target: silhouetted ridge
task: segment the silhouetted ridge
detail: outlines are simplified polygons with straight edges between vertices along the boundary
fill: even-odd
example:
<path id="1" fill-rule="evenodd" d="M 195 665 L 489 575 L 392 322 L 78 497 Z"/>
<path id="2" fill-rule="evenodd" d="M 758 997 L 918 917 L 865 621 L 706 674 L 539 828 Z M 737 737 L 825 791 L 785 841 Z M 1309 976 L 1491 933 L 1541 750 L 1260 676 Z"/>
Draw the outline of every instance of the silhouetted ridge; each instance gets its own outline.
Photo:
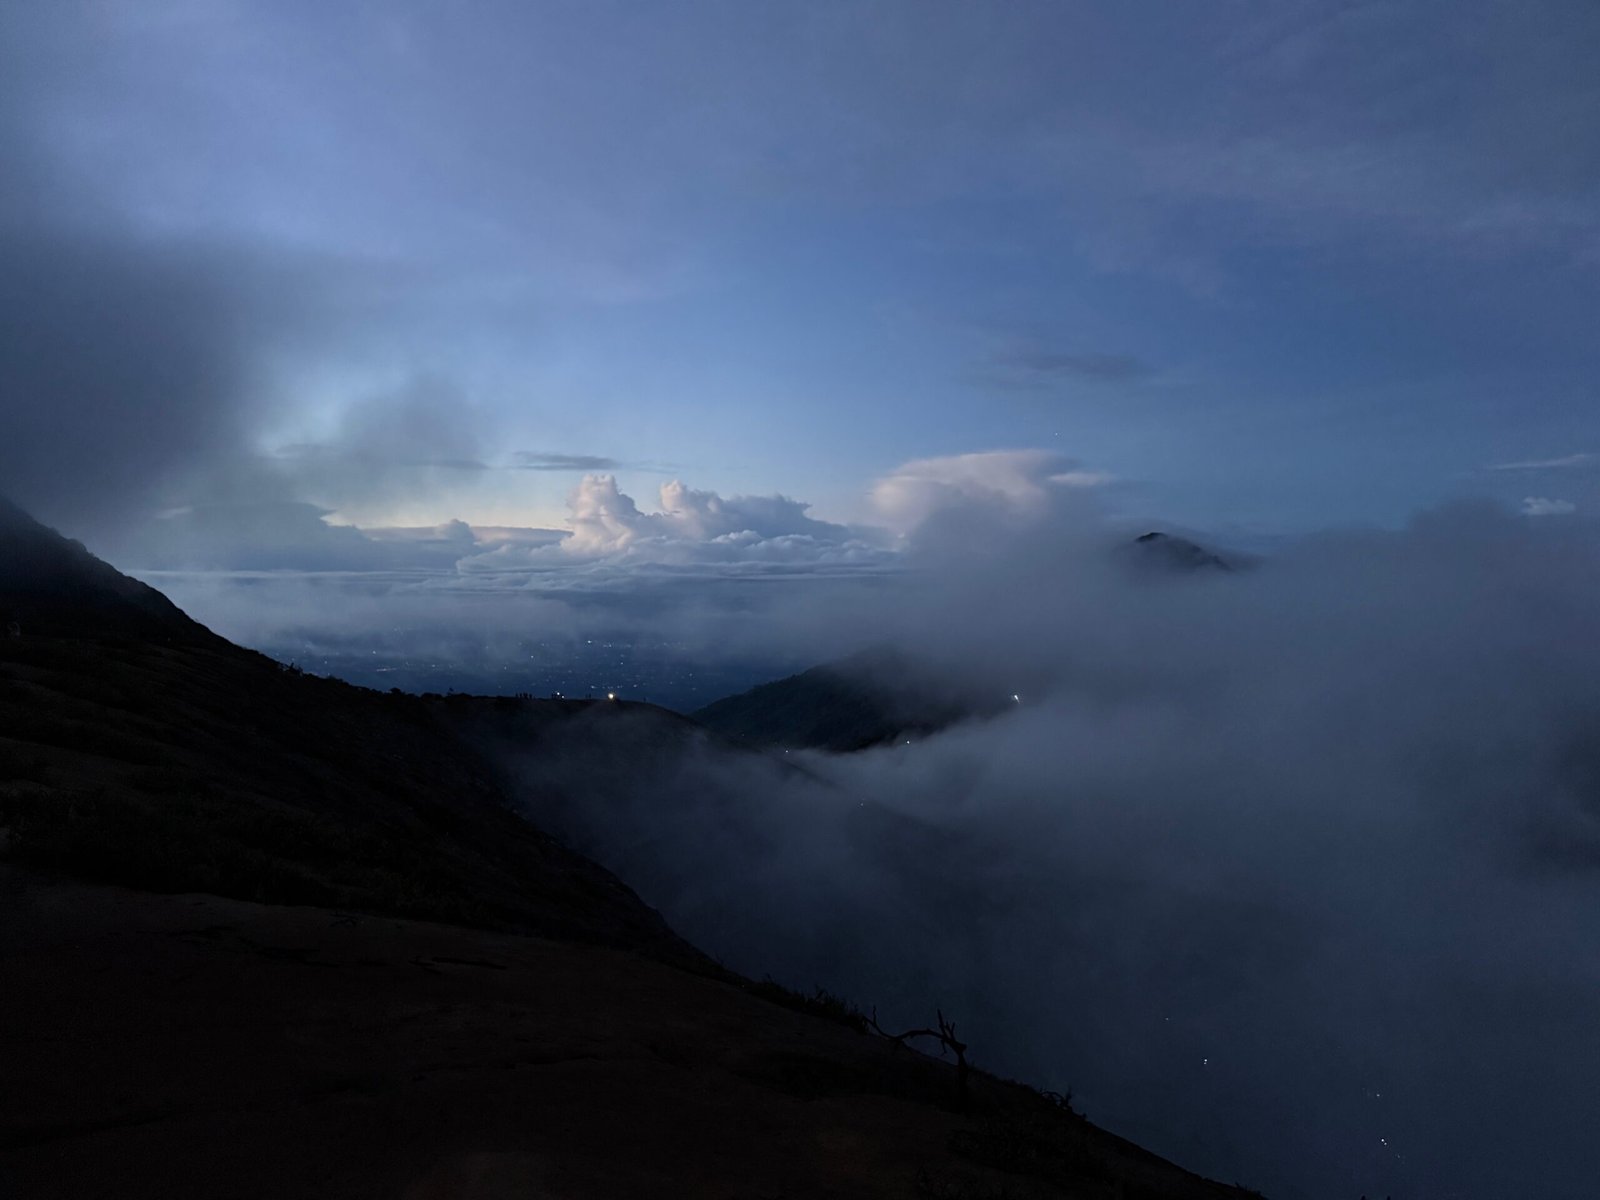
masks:
<path id="1" fill-rule="evenodd" d="M 0 857 L 91 879 L 160 891 L 197 891 L 273 903 L 316 904 L 642 949 L 673 961 L 701 961 L 625 885 L 517 816 L 495 770 L 428 702 L 303 674 L 210 633 L 155 590 L 124 575 L 10 503 L 0 501 L 0 832 Z"/>
<path id="2" fill-rule="evenodd" d="M 126 576 L 88 551 L 80 542 L 68 538 L 41 523 L 6 498 L 0 496 L 0 637 L 14 621 L 24 636 L 66 636 L 86 638 L 132 638 L 170 643 L 221 642 L 216 636 L 182 612 L 158 591 Z"/>
<path id="3" fill-rule="evenodd" d="M 874 649 L 724 698 L 691 714 L 696 721 L 732 740 L 756 747 L 814 748 L 846 753 L 909 736 L 924 736 L 971 717 L 990 715 L 1001 706 L 995 697 L 983 697 L 930 675 L 893 650 Z"/>

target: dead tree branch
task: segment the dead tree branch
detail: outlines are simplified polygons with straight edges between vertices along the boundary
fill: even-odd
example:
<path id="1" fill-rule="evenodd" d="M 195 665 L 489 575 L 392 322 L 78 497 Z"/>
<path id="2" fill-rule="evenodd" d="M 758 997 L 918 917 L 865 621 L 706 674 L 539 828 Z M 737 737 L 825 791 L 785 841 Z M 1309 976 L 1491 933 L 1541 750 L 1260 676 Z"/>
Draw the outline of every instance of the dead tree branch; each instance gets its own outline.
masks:
<path id="1" fill-rule="evenodd" d="M 904 1047 L 911 1038 L 929 1038 L 939 1042 L 942 1049 L 953 1053 L 956 1059 L 959 1105 L 960 1111 L 965 1112 L 968 1106 L 968 1087 L 969 1065 L 966 1058 L 967 1044 L 956 1037 L 956 1025 L 945 1018 L 941 1010 L 936 1010 L 937 1029 L 915 1028 L 899 1034 L 890 1034 L 878 1024 L 875 1007 L 867 1019 L 868 1027 L 880 1036 Z"/>

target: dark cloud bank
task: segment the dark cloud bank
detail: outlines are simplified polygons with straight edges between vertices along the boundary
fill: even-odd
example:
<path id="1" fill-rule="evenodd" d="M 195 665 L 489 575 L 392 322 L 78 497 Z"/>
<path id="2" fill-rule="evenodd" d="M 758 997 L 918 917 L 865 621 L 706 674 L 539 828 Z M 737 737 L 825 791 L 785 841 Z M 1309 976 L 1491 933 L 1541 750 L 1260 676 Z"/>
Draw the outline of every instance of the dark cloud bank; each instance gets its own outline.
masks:
<path id="1" fill-rule="evenodd" d="M 1353 531 L 1311 538 L 1243 572 L 1132 572 L 1104 523 L 1061 507 L 1029 521 L 971 505 L 929 520 L 878 612 L 860 618 L 943 676 L 1024 697 L 1008 714 L 920 741 L 843 757 L 791 754 L 779 765 L 699 746 L 600 756 L 547 742 L 517 758 L 534 818 L 553 824 L 626 877 L 686 935 L 741 969 L 805 987 L 821 984 L 914 1024 L 942 1005 L 988 1067 L 1074 1093 L 1092 1117 L 1206 1172 L 1284 1197 L 1585 1197 L 1600 1165 L 1592 1130 L 1600 1113 L 1595 913 L 1600 910 L 1600 563 L 1593 526 L 1568 517 L 1526 519 L 1486 505 L 1442 508 L 1399 532 Z"/>

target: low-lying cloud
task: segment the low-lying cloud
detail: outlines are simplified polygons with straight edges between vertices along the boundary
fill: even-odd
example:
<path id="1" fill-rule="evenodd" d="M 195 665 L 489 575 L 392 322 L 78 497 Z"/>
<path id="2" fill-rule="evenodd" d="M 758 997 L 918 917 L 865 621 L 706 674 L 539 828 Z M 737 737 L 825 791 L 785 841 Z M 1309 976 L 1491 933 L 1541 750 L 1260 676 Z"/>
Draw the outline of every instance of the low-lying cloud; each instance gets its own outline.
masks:
<path id="1" fill-rule="evenodd" d="M 794 753 L 777 767 L 702 746 L 634 765 L 620 752 L 600 771 L 577 739 L 520 757 L 534 813 L 616 868 L 687 935 L 742 970 L 843 992 L 906 1021 L 954 1011 L 981 1062 L 1048 1087 L 1072 1087 L 1090 1115 L 1194 1168 L 1284 1197 L 1585 1197 L 1600 1166 L 1592 1076 L 1600 1045 L 1590 1009 L 1600 975 L 1590 936 L 1600 895 L 1600 635 L 1597 530 L 1582 518 L 1532 521 L 1487 504 L 1443 507 L 1399 531 L 1346 531 L 1310 537 L 1246 571 L 1153 573 L 1126 569 L 1124 535 L 1066 498 L 1001 520 L 982 502 L 986 551 L 960 565 L 946 554 L 922 557 L 876 615 L 883 640 L 974 689 L 1007 687 L 1024 697 L 1000 718 L 844 758 Z"/>
<path id="2" fill-rule="evenodd" d="M 454 521 L 435 526 L 362 528 L 329 522 L 330 511 L 304 502 L 217 504 L 177 509 L 150 523 L 123 558 L 217 631 L 272 653 L 305 655 L 313 648 L 333 658 L 367 619 L 370 596 L 387 596 L 393 611 L 360 640 L 361 654 L 412 658 L 417 645 L 437 642 L 443 629 L 457 651 L 475 632 L 484 648 L 478 659 L 505 651 L 505 639 L 625 639 L 672 647 L 672 656 L 713 666 L 721 659 L 765 663 L 775 672 L 851 651 L 877 637 L 906 577 L 1013 526 L 1092 502 L 1101 477 L 1050 451 L 998 451 L 915 461 L 887 474 L 870 492 L 878 524 L 848 525 L 817 519 L 804 502 L 780 495 L 727 497 L 673 480 L 660 486 L 655 507 L 645 508 L 610 475 L 586 474 L 570 492 L 564 528 L 488 527 Z M 340 591 L 348 591 L 358 622 L 340 613 Z M 449 628 L 469 611 L 466 630 Z"/>
<path id="3" fill-rule="evenodd" d="M 662 485 L 659 494 L 660 511 L 642 512 L 632 497 L 622 494 L 613 475 L 589 475 L 575 488 L 569 500 L 571 536 L 562 549 L 573 555 L 593 556 L 685 545 L 712 545 L 749 552 L 774 543 L 811 548 L 845 546 L 855 541 L 849 528 L 809 517 L 806 504 L 783 496 L 723 498 L 715 492 L 695 490 L 676 480 Z"/>
<path id="4" fill-rule="evenodd" d="M 609 475 L 586 475 L 571 491 L 565 528 L 482 527 L 455 520 L 434 526 L 361 528 L 329 522 L 330 511 L 307 503 L 214 504 L 174 509 L 146 526 L 124 560 L 204 623 L 231 638 L 309 667 L 376 684 L 492 691 L 616 689 L 687 708 L 852 648 L 873 623 L 877 593 L 904 569 L 905 546 L 885 528 L 836 524 L 811 517 L 806 504 L 783 496 L 725 496 L 672 481 L 660 486 L 656 509 L 644 508 Z"/>

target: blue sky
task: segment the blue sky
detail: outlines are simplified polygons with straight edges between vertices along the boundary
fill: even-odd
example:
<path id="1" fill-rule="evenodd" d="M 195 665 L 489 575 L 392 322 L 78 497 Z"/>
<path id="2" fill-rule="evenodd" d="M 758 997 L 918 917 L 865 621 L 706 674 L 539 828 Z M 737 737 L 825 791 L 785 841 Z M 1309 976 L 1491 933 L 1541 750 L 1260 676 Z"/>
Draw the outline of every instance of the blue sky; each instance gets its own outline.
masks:
<path id="1" fill-rule="evenodd" d="M 1453 495 L 1554 498 L 1587 509 L 1600 497 L 1589 465 L 1491 472 L 1494 463 L 1561 459 L 1600 447 L 1595 417 L 1600 248 L 1600 14 L 1590 3 L 808 4 L 156 3 L 6 4 L 9 140 L 35 167 L 17 192 L 27 220 L 92 227 L 161 251 L 231 256 L 246 291 L 275 271 L 296 320 L 245 330 L 250 396 L 236 405 L 240 452 L 273 469 L 287 446 L 353 454 L 343 428 L 380 426 L 387 406 L 409 413 L 424 447 L 387 434 L 359 457 L 393 459 L 384 488 L 297 477 L 274 491 L 364 525 L 445 521 L 560 526 L 576 471 L 447 470 L 426 457 L 504 466 L 517 453 L 611 460 L 624 491 L 647 502 L 669 477 L 725 494 L 788 494 L 834 522 L 869 521 L 872 483 L 906 461 L 992 449 L 1048 448 L 1120 481 L 1105 493 L 1112 508 L 1245 537 L 1350 522 L 1388 523 Z M 190 460 L 160 463 L 157 508 L 207 502 L 218 472 Z"/>

